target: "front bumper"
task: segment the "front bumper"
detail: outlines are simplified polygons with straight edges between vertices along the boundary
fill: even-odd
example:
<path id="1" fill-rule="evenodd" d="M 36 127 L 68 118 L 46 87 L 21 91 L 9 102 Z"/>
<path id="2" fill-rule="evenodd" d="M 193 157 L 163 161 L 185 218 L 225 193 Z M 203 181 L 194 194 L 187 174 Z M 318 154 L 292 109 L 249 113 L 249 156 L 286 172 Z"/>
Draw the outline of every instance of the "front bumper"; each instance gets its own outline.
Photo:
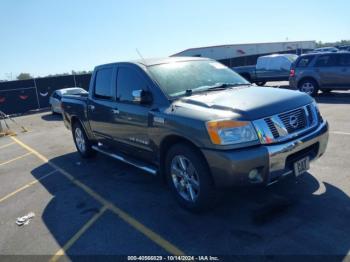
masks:
<path id="1" fill-rule="evenodd" d="M 324 120 L 316 129 L 309 133 L 291 141 L 272 145 L 262 145 L 254 147 L 227 151 L 219 150 L 201 149 L 207 161 L 213 177 L 216 187 L 225 187 L 239 185 L 246 185 L 255 184 L 248 177 L 249 172 L 254 169 L 257 169 L 264 179 L 259 183 L 267 185 L 275 182 L 283 176 L 294 173 L 293 166 L 294 162 L 308 155 L 312 162 L 323 155 L 326 149 L 328 141 L 328 123 Z"/>

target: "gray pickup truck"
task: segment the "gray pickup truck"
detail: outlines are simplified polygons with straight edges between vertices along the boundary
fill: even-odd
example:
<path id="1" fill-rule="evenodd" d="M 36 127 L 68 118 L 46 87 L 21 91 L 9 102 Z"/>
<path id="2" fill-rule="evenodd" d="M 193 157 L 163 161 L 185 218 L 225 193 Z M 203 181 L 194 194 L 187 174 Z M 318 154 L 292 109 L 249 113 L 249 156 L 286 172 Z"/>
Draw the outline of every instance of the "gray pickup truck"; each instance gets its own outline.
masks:
<path id="1" fill-rule="evenodd" d="M 153 175 L 160 175 L 167 181 L 176 198 L 183 207 L 193 211 L 210 207 L 216 197 L 218 189 L 225 187 L 252 185 L 269 185 L 288 175 L 298 176 L 309 170 L 309 163 L 324 154 L 328 140 L 328 124 L 321 116 L 315 101 L 306 94 L 296 91 L 254 87 L 243 78 L 225 66 L 213 60 L 201 58 L 186 58 L 182 57 L 109 64 L 96 67 L 92 76 L 88 97 L 75 95 L 62 98 L 62 107 L 64 122 L 67 128 L 71 129 L 76 147 L 82 157 L 93 157 L 97 151 L 141 169 Z"/>
<path id="2" fill-rule="evenodd" d="M 266 84 L 266 82 L 281 81 L 289 81 L 289 75 L 291 66 L 298 56 L 293 54 L 275 54 L 271 55 L 263 56 L 259 57 L 256 65 L 252 66 L 247 66 L 235 67 L 231 68 L 236 72 L 242 76 L 248 81 L 252 83 L 256 83 L 257 85 L 262 86 Z"/>

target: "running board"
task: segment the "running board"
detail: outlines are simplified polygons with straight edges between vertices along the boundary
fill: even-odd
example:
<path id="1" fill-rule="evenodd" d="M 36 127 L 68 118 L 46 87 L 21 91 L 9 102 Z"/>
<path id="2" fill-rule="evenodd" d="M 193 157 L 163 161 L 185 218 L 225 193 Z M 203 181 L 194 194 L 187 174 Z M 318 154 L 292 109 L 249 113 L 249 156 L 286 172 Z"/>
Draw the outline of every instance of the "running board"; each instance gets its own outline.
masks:
<path id="1" fill-rule="evenodd" d="M 153 175 L 157 175 L 157 169 L 154 167 L 150 165 L 134 159 L 128 158 L 120 154 L 116 154 L 113 152 L 109 152 L 109 150 L 105 149 L 100 148 L 102 147 L 96 146 L 92 146 L 92 148 L 96 151 L 111 157 L 115 159 L 125 163 L 133 166 Z"/>

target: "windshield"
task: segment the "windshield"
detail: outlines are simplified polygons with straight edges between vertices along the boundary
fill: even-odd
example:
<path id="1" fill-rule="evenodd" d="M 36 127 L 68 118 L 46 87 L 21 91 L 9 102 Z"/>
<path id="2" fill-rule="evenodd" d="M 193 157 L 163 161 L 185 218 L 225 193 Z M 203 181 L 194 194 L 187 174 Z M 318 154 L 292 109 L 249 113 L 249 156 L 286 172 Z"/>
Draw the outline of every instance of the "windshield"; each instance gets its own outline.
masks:
<path id="1" fill-rule="evenodd" d="M 174 97 L 188 94 L 192 94 L 192 92 L 196 92 L 196 90 L 205 91 L 216 88 L 220 86 L 223 88 L 242 85 L 248 85 L 249 83 L 239 75 L 227 67 L 215 61 L 207 60 L 202 60 L 200 61 L 192 61 L 176 62 L 151 66 L 150 65 L 149 70 L 164 92 L 170 97 Z"/>

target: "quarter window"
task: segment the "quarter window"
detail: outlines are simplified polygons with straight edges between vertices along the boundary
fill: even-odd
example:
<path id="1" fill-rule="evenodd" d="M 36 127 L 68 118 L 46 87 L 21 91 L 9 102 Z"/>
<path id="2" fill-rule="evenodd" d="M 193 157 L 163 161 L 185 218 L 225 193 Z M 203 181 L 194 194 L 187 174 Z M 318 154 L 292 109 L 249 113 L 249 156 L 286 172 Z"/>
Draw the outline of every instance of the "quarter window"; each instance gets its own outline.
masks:
<path id="1" fill-rule="evenodd" d="M 344 54 L 340 56 L 339 59 L 339 65 L 342 66 L 350 66 L 350 54 Z"/>
<path id="2" fill-rule="evenodd" d="M 298 61 L 297 67 L 305 67 L 309 66 L 309 65 L 313 59 L 315 57 L 313 56 L 308 56 L 300 58 L 299 63 Z"/>
<path id="3" fill-rule="evenodd" d="M 120 101 L 128 102 L 132 102 L 133 100 L 132 92 L 135 90 L 147 90 L 147 85 L 144 79 L 134 70 L 130 68 L 125 67 L 121 67 L 118 69 L 117 88 L 117 99 Z"/>
<path id="4" fill-rule="evenodd" d="M 112 91 L 111 87 L 112 81 L 112 77 L 113 69 L 111 68 L 106 68 L 97 71 L 95 83 L 95 97 L 105 99 L 111 98 L 112 96 Z"/>

